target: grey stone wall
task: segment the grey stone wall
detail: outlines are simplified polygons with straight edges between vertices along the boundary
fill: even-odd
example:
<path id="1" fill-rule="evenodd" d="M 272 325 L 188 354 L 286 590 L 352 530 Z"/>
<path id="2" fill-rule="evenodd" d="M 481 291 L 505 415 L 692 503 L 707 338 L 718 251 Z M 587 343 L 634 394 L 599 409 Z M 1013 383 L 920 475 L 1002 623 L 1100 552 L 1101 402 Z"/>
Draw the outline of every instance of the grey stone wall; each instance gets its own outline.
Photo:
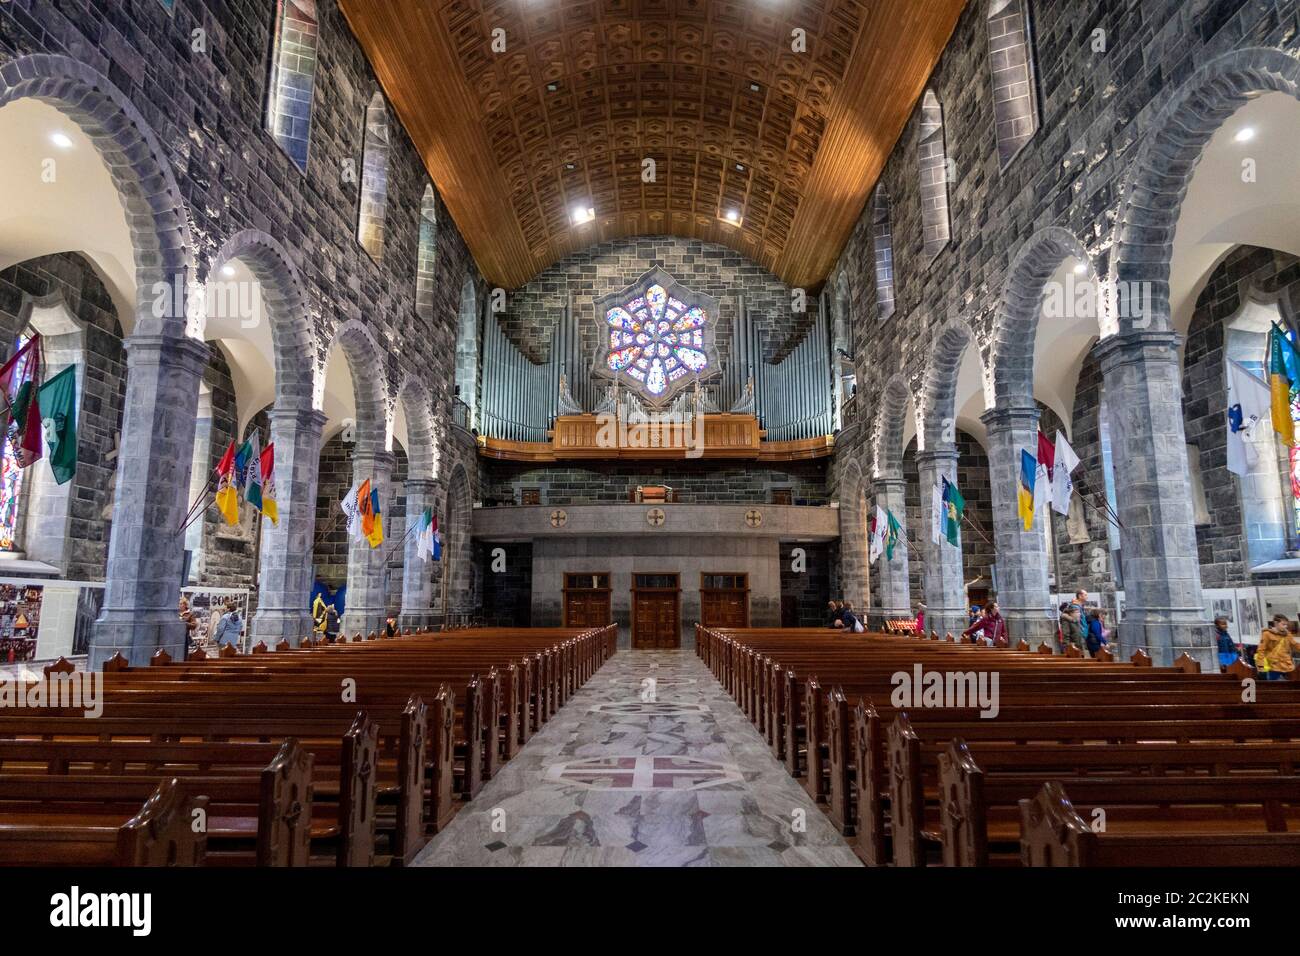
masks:
<path id="1" fill-rule="evenodd" d="M 490 544 L 476 543 L 474 549 L 476 566 L 483 584 L 482 617 L 484 626 L 530 626 L 532 615 L 533 546 L 530 542 L 503 544 Z M 498 547 L 504 550 L 505 570 L 493 571 L 493 553 Z"/>
<path id="2" fill-rule="evenodd" d="M 111 519 L 111 495 L 123 406 L 125 365 L 121 327 L 111 298 L 88 261 L 73 252 L 30 260 L 0 272 L 0 355 L 10 356 L 25 319 L 24 301 L 60 294 L 73 315 L 85 326 L 86 365 L 78 424 L 78 469 L 71 483 L 68 579 L 103 581 Z"/>
<path id="3" fill-rule="evenodd" d="M 830 543 L 782 543 L 779 548 L 782 624 L 786 624 L 787 611 L 793 612 L 790 626 L 805 627 L 817 627 L 827 624 L 827 604 L 831 597 L 831 578 L 833 566 Z M 807 569 L 801 573 L 793 571 L 794 561 L 793 551 L 796 547 L 804 549 Z"/>
<path id="4" fill-rule="evenodd" d="M 644 463 L 619 465 L 592 463 L 586 466 L 540 468 L 483 460 L 480 481 L 483 502 L 520 502 L 523 489 L 541 489 L 541 504 L 582 504 L 628 501 L 628 491 L 639 485 L 671 486 L 681 502 L 718 503 L 771 503 L 773 489 L 790 489 L 795 503 L 826 504 L 825 462 L 816 461 L 793 463 L 780 469 L 761 467 L 746 463 L 722 466 L 717 462 L 685 462 L 659 467 Z"/>
<path id="5" fill-rule="evenodd" d="M 766 358 L 770 361 L 808 325 L 809 314 L 793 314 L 789 287 L 740 253 L 720 245 L 669 236 L 643 236 L 598 244 L 561 260 L 507 296 L 506 312 L 498 317 L 509 338 L 535 363 L 548 359 L 551 331 L 571 294 L 574 298 L 584 356 L 593 356 L 603 324 L 594 313 L 593 302 L 632 283 L 650 268 L 660 266 L 691 291 L 708 294 L 719 300 L 721 315 L 715 320 L 720 360 L 725 364 L 731 352 L 731 337 L 740 297 L 764 335 Z"/>

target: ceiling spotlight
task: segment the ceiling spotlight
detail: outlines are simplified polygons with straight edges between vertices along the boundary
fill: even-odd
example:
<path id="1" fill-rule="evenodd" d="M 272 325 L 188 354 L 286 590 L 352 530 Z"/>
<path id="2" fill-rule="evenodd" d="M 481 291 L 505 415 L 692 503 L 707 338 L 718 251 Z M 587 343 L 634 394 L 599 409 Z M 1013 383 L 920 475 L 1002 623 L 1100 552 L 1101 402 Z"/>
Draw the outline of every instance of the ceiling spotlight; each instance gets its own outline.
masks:
<path id="1" fill-rule="evenodd" d="M 595 217 L 594 207 L 575 206 L 571 212 L 571 217 L 572 221 L 575 225 L 582 224 L 592 221 Z"/>
<path id="2" fill-rule="evenodd" d="M 50 139 L 53 144 L 59 148 L 64 149 L 70 149 L 73 145 L 72 139 L 66 134 L 60 131 L 57 131 L 51 134 Z"/>
<path id="3" fill-rule="evenodd" d="M 571 162 L 565 164 L 565 169 L 571 171 L 576 169 L 576 164 Z"/>
<path id="4" fill-rule="evenodd" d="M 739 222 L 740 216 L 739 211 L 733 208 L 734 209 L 728 209 L 725 214 L 725 218 L 731 223 L 735 223 Z"/>
<path id="5" fill-rule="evenodd" d="M 555 82 L 550 82 L 546 84 L 546 89 L 550 92 L 557 92 L 559 88 L 559 84 Z"/>
<path id="6" fill-rule="evenodd" d="M 735 170 L 739 172 L 745 172 L 745 166 L 740 163 L 735 163 Z"/>
<path id="7" fill-rule="evenodd" d="M 1254 138 L 1255 134 L 1255 129 L 1252 127 L 1244 127 L 1236 133 L 1234 138 L 1236 142 L 1241 143 L 1248 142 Z"/>
<path id="8" fill-rule="evenodd" d="M 752 92 L 761 92 L 761 86 L 755 82 L 751 82 L 749 87 Z"/>

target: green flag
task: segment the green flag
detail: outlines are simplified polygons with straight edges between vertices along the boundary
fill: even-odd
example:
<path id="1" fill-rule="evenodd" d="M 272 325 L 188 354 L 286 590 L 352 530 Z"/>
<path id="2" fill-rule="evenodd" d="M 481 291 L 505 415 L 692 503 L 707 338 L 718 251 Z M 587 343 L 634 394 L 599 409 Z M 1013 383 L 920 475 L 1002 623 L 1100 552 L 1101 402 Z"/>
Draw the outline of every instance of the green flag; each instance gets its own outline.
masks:
<path id="1" fill-rule="evenodd" d="M 887 511 L 887 529 L 885 535 L 886 559 L 892 562 L 895 546 L 899 540 L 901 531 L 901 526 L 891 511 Z"/>
<path id="2" fill-rule="evenodd" d="M 45 441 L 49 449 L 49 459 L 53 475 L 58 484 L 66 483 L 76 473 L 77 459 L 76 414 L 75 409 L 76 387 L 75 366 L 69 366 L 42 385 L 39 391 L 39 404 Z"/>
<path id="3" fill-rule="evenodd" d="M 945 477 L 944 484 L 943 498 L 946 511 L 946 532 L 948 542 L 955 546 L 960 545 L 960 529 L 965 507 L 964 497 L 954 483 L 948 482 Z"/>

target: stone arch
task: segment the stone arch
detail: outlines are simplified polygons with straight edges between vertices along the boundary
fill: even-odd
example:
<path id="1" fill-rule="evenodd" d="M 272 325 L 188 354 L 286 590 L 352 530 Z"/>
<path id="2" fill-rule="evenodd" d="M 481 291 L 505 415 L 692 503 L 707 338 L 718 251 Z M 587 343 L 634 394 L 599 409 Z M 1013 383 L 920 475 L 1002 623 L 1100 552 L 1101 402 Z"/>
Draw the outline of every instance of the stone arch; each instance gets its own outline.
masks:
<path id="1" fill-rule="evenodd" d="M 865 498 L 867 479 L 857 459 L 850 459 L 840 474 L 838 488 L 840 521 L 841 594 L 859 610 L 867 607 L 868 585 L 868 542 L 866 502 Z"/>
<path id="2" fill-rule="evenodd" d="M 162 335 L 179 338 L 188 333 L 184 312 L 189 278 L 195 273 L 190 224 L 181 193 L 163 148 L 141 113 L 111 81 L 87 65 L 61 55 L 35 54 L 17 58 L 0 67 L 0 107 L 29 96 L 54 107 L 76 124 L 94 143 L 120 196 L 136 256 L 136 325 L 133 335 Z M 154 301 L 161 298 L 154 288 L 164 284 L 170 291 L 159 316 L 155 314 Z"/>
<path id="3" fill-rule="evenodd" d="M 973 345 L 978 350 L 979 346 L 973 328 L 962 319 L 952 319 L 943 324 L 933 336 L 932 353 L 926 367 L 922 395 L 922 441 L 918 443 L 918 450 L 933 450 L 953 444 L 959 374 L 966 349 Z"/>
<path id="4" fill-rule="evenodd" d="M 913 395 L 907 381 L 901 374 L 894 374 L 885 384 L 880 394 L 873 441 L 874 472 L 876 477 L 901 477 L 906 431 L 906 414 Z"/>
<path id="5" fill-rule="evenodd" d="M 215 255 L 207 271 L 207 277 L 219 275 L 223 266 L 236 259 L 244 263 L 259 282 L 263 305 L 270 324 L 276 380 L 277 405 L 284 408 L 309 408 L 312 399 L 314 335 L 307 316 L 308 300 L 298 269 L 283 246 L 268 234 L 254 229 L 246 229 L 228 238 Z"/>
<path id="6" fill-rule="evenodd" d="M 991 363 L 993 372 L 994 397 L 997 407 L 1028 407 L 1034 404 L 1033 380 L 1036 333 L 1042 310 L 1042 296 L 1047 283 L 1065 261 L 1074 258 L 1088 264 L 1088 276 L 1093 275 L 1090 256 L 1080 240 L 1066 228 L 1051 226 L 1034 233 L 1022 246 L 1009 267 L 994 322 Z"/>
<path id="7" fill-rule="evenodd" d="M 1188 189 L 1207 144 L 1224 122 L 1255 95 L 1280 91 L 1300 100 L 1300 61 L 1279 50 L 1252 46 L 1220 55 L 1197 70 L 1171 95 L 1147 125 L 1150 132 L 1134 156 L 1121 187 L 1110 274 L 1113 291 L 1112 313 L 1106 333 L 1134 329 L 1165 331 L 1170 323 L 1169 281 L 1173 240 Z"/>
<path id="8" fill-rule="evenodd" d="M 412 375 L 407 375 L 398 390 L 397 399 L 401 404 L 405 416 L 407 432 L 408 479 L 431 479 L 435 477 L 436 441 L 433 413 L 433 400 L 429 388 Z"/>
<path id="9" fill-rule="evenodd" d="M 356 411 L 356 427 L 358 450 L 380 451 L 384 449 L 388 411 L 388 392 L 384 372 L 383 353 L 369 328 L 358 320 L 348 320 L 337 328 L 326 352 L 327 356 L 336 345 L 342 349 L 352 378 Z M 320 374 L 323 389 L 324 370 Z"/>
<path id="10" fill-rule="evenodd" d="M 471 554 L 472 488 L 469 475 L 463 463 L 457 462 L 452 471 L 447 485 L 446 500 L 447 529 L 444 544 L 444 562 L 443 573 L 445 577 L 446 599 L 445 612 L 467 612 L 474 608 L 473 573 Z"/>

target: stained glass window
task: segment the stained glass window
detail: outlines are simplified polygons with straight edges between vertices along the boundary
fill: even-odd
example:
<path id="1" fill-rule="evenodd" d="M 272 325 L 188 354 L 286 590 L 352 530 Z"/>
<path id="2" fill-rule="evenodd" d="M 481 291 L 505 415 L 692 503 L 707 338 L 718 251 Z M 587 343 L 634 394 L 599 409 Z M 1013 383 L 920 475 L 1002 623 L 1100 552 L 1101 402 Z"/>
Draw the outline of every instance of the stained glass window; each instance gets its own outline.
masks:
<path id="1" fill-rule="evenodd" d="M 644 294 L 606 312 L 610 338 L 607 362 L 610 371 L 627 375 L 653 397 L 658 398 L 685 375 L 703 373 L 709 365 L 703 333 L 709 320 L 708 311 L 699 306 L 688 307 L 657 283 L 648 287 Z"/>
<path id="2" fill-rule="evenodd" d="M 13 438 L 17 431 L 17 426 L 11 424 L 3 440 L 3 453 L 0 457 L 0 550 L 9 551 L 18 550 L 16 540 L 19 512 L 23 487 L 23 471 L 19 464 Z M 19 360 L 11 379 L 15 383 L 25 381 L 33 370 L 29 367 L 33 357 L 29 355 Z M 25 334 L 18 339 L 16 350 L 26 344 L 30 336 Z M 6 398 L 12 400 L 12 395 Z"/>

